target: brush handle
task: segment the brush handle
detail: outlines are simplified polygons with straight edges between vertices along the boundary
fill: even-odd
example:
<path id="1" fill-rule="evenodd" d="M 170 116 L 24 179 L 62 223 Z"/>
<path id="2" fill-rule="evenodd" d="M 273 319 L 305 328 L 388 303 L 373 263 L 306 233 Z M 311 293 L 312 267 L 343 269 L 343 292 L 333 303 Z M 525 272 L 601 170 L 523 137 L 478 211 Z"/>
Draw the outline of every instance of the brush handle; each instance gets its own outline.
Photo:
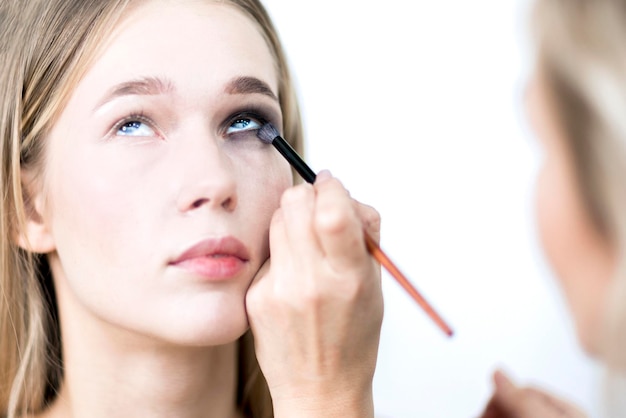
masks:
<path id="1" fill-rule="evenodd" d="M 368 251 L 394 278 L 428 315 L 442 330 L 447 336 L 452 336 L 453 332 L 451 329 L 441 317 L 419 292 L 415 288 L 406 277 L 389 258 L 368 233 L 364 230 L 364 237 L 366 246 Z M 316 179 L 316 175 L 291 146 L 280 136 L 276 136 L 271 143 L 279 152 L 303 178 L 307 182 L 313 184 Z"/>
<path id="2" fill-rule="evenodd" d="M 302 159 L 298 154 L 281 136 L 276 136 L 272 142 L 272 144 L 279 152 L 303 178 L 307 182 L 313 184 L 316 179 L 316 174 L 312 170 Z"/>
<path id="3" fill-rule="evenodd" d="M 449 336 L 453 336 L 453 331 L 437 312 L 415 288 L 407 278 L 391 260 L 374 240 L 365 231 L 365 240 L 366 246 L 369 252 L 394 278 L 438 326 L 443 332 Z"/>

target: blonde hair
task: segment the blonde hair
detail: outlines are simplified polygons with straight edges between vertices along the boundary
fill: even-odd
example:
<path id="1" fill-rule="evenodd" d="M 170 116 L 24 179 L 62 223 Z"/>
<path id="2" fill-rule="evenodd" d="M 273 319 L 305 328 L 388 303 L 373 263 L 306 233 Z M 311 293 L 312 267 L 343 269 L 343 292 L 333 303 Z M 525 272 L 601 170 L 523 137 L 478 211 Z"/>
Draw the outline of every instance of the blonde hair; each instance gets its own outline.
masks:
<path id="1" fill-rule="evenodd" d="M 104 40 L 129 6 L 135 2 L 131 0 L 1 0 L 0 5 L 0 90 L 4 96 L 0 104 L 0 155 L 1 161 L 0 182 L 2 201 L 0 222 L 0 416 L 12 417 L 40 412 L 53 400 L 63 378 L 61 346 L 53 285 L 45 256 L 30 253 L 17 246 L 16 239 L 24 229 L 26 216 L 29 210 L 29 200 L 22 183 L 21 173 L 25 170 L 41 176 L 45 151 L 45 137 Z M 235 6 L 256 22 L 274 56 L 279 76 L 279 99 L 283 114 L 285 138 L 289 139 L 296 150 L 303 152 L 303 131 L 296 95 L 284 53 L 276 31 L 265 9 L 258 0 L 221 0 L 216 2 Z M 254 418 L 273 417 L 269 392 L 256 360 L 252 337 L 249 331 L 240 340 L 238 402 L 243 413 Z"/>
<path id="2" fill-rule="evenodd" d="M 626 366 L 626 111 L 626 48 L 622 45 L 626 36 L 626 0 L 537 0 L 534 12 L 535 33 L 538 47 L 539 72 L 543 77 L 559 123 L 567 140 L 568 151 L 573 158 L 578 184 L 586 207 L 597 229 L 611 245 L 616 255 L 617 267 L 610 291 L 600 355 L 613 375 L 623 374 Z M 623 391 L 608 398 L 610 404 L 626 395 Z"/>

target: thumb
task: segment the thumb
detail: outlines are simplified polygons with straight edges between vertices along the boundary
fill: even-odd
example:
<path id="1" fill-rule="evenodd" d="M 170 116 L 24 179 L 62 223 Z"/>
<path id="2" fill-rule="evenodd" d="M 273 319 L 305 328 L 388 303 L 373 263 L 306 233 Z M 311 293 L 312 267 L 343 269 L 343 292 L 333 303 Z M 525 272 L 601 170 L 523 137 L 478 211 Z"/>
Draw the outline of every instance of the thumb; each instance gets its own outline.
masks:
<path id="1" fill-rule="evenodd" d="M 501 394 L 501 396 L 505 397 L 510 395 L 517 390 L 517 388 L 510 378 L 501 370 L 497 370 L 493 376 L 496 392 Z"/>
<path id="2" fill-rule="evenodd" d="M 501 408 L 511 413 L 520 409 L 519 403 L 523 401 L 520 395 L 520 390 L 506 374 L 502 370 L 497 370 L 493 376 L 494 385 L 495 385 L 494 399 Z"/>
<path id="3" fill-rule="evenodd" d="M 498 370 L 494 374 L 493 378 L 495 386 L 494 400 L 503 411 L 507 417 L 513 418 L 532 417 L 543 417 L 541 418 L 555 417 L 584 418 L 584 413 L 577 408 L 546 393 L 540 390 L 526 387 L 522 388 L 517 387 L 502 371 Z"/>

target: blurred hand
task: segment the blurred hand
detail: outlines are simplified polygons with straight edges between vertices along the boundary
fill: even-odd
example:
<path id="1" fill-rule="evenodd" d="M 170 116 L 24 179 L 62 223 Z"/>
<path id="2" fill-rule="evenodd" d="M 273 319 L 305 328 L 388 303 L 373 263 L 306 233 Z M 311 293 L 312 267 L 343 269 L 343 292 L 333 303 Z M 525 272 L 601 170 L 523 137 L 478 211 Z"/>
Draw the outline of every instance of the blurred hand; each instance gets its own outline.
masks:
<path id="1" fill-rule="evenodd" d="M 503 372 L 497 371 L 493 377 L 495 386 L 495 390 L 481 418 L 582 418 L 586 417 L 584 413 L 574 406 L 544 392 L 534 388 L 516 386 Z"/>
<path id="2" fill-rule="evenodd" d="M 276 417 L 335 416 L 348 418 L 373 416 L 372 381 L 375 369 L 383 312 L 380 267 L 366 250 L 363 235 L 364 227 L 375 240 L 379 239 L 380 216 L 374 209 L 355 202 L 341 183 L 326 171 L 318 175 L 315 185 L 302 184 L 286 190 L 270 227 L 271 258 L 260 270 L 250 287 L 246 299 L 248 316 L 254 337 L 258 361 L 267 380 L 273 400 Z"/>

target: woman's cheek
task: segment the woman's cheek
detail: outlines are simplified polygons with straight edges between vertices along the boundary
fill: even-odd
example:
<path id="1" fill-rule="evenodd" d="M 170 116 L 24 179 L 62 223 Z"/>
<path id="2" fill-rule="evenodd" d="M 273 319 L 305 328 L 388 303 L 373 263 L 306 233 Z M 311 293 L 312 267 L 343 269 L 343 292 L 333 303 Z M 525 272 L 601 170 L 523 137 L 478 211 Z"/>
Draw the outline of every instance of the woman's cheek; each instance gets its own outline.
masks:
<path id="1" fill-rule="evenodd" d="M 280 197 L 287 188 L 293 185 L 293 177 L 290 165 L 279 153 L 274 147 L 264 144 L 259 140 L 254 139 L 256 142 L 241 144 L 237 146 L 232 146 L 226 150 L 233 164 L 239 168 L 240 176 L 240 181 L 253 186 L 256 193 L 260 193 L 264 195 L 271 201 L 275 201 L 277 209 Z"/>
<path id="2" fill-rule="evenodd" d="M 151 199 L 144 195 L 154 188 L 144 182 L 144 187 L 140 187 L 142 176 L 130 175 L 130 170 L 124 169 L 124 157 L 116 153 L 118 157 L 109 159 L 106 152 L 100 153 L 100 158 L 90 158 L 90 151 L 74 158 L 67 158 L 65 164 L 57 166 L 49 189 L 50 203 L 50 215 L 54 231 L 59 241 L 57 245 L 65 248 L 59 249 L 73 252 L 89 248 L 88 254 L 96 254 L 102 257 L 114 257 L 117 251 L 112 243 L 119 245 L 128 240 L 128 236 L 133 230 L 130 224 L 137 223 L 142 217 L 136 202 L 143 202 L 144 210 L 152 204 Z"/>
<path id="3" fill-rule="evenodd" d="M 539 175 L 537 185 L 537 217 L 541 242 L 548 261 L 559 283 L 568 304 L 576 326 L 579 339 L 584 348 L 590 353 L 595 351 L 606 297 L 613 270 L 613 262 L 610 250 L 607 244 L 597 232 L 590 220 L 575 182 L 573 170 L 562 154 L 548 157 Z"/>
<path id="4" fill-rule="evenodd" d="M 536 186 L 536 213 L 539 237 L 544 251 L 550 263 L 554 268 L 557 263 L 555 251 L 559 247 L 555 241 L 558 236 L 558 225 L 560 221 L 558 215 L 558 208 L 554 207 L 558 204 L 558 196 L 555 195 L 554 187 L 551 183 L 550 168 L 547 162 L 544 162 L 538 175 Z"/>
<path id="5" fill-rule="evenodd" d="M 243 206 L 250 207 L 249 214 L 253 220 L 255 230 L 260 231 L 258 235 L 262 241 L 260 243 L 264 257 L 269 256 L 269 226 L 273 215 L 279 207 L 281 198 L 284 191 L 293 185 L 293 177 L 291 168 L 284 158 L 272 147 L 264 150 L 262 154 L 249 159 L 239 166 L 245 168 L 242 174 L 241 186 L 242 194 L 239 198 Z"/>

